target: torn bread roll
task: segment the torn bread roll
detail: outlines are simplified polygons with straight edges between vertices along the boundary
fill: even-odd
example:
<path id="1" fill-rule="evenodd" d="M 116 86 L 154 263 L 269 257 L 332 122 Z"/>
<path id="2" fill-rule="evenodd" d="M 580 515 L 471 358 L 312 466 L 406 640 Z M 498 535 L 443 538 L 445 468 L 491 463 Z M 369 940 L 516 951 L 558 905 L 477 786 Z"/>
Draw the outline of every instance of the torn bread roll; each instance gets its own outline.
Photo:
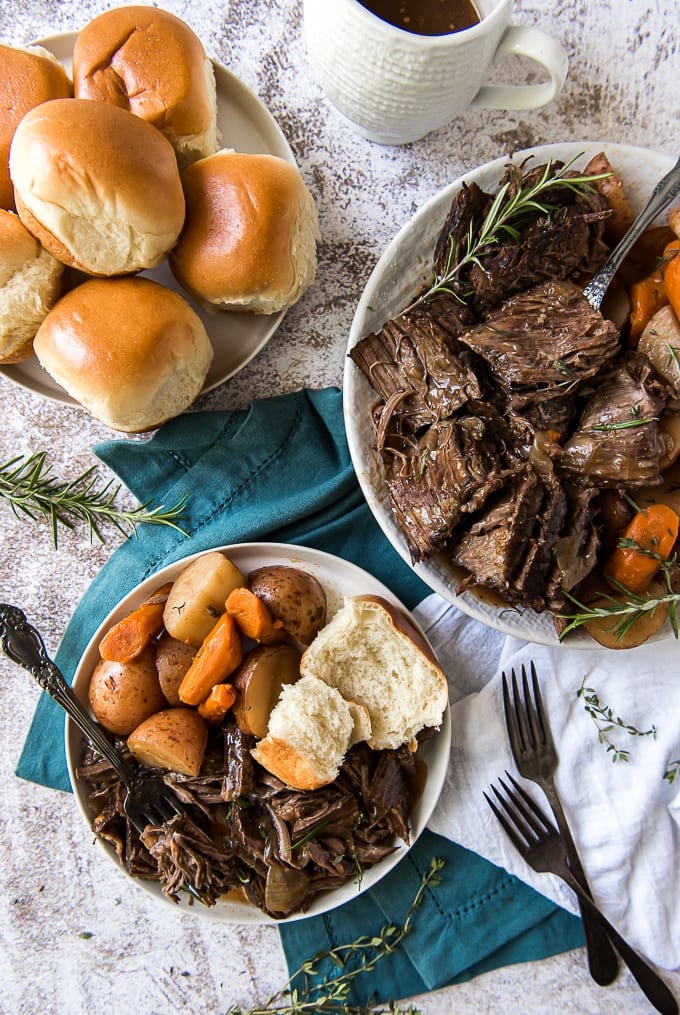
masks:
<path id="1" fill-rule="evenodd" d="M 131 273 L 158 265 L 178 238 L 184 221 L 184 200 L 175 153 L 166 138 L 155 128 L 129 112 L 110 105 L 77 99 L 53 99 L 29 111 L 16 129 L 10 151 L 10 170 L 18 212 L 23 222 L 48 251 L 64 263 L 97 277 Z"/>
<path id="2" fill-rule="evenodd" d="M 9 171 L 9 156 L 11 143 L 17 126 L 29 110 L 50 99 L 71 97 L 72 93 L 71 81 L 55 56 L 42 46 L 14 47 L 0 43 L 0 208 L 15 210 L 14 192 Z"/>
<path id="3" fill-rule="evenodd" d="M 186 221 L 179 240 L 169 255 L 170 267 L 179 284 L 206 308 L 271 315 L 296 303 L 315 277 L 316 267 L 317 214 L 313 199 L 296 167 L 279 157 L 261 154 L 244 154 L 223 150 L 193 164 L 181 173 L 186 202 Z"/>
<path id="4" fill-rule="evenodd" d="M 169 12 L 152 7 L 131 5 L 111 9 L 94 18 L 81 30 L 75 42 L 73 60 L 74 93 L 76 97 L 110 104 L 129 111 L 159 129 L 168 139 L 183 165 L 216 151 L 218 144 L 216 90 L 214 69 L 200 39 L 184 21 Z"/>
<path id="5" fill-rule="evenodd" d="M 42 248 L 39 242 L 32 236 L 14 213 L 0 209 L 0 363 L 12 363 L 21 361 L 33 355 L 33 339 L 40 325 L 60 294 L 63 265 Z"/>
<path id="6" fill-rule="evenodd" d="M 61 298 L 42 323 L 34 340 L 35 353 L 44 369 L 77 401 L 111 429 L 132 433 L 144 432 L 155 428 L 188 408 L 200 392 L 213 357 L 213 349 L 201 320 L 182 296 L 144 277 L 89 280 Z"/>
<path id="7" fill-rule="evenodd" d="M 427 642 L 406 616 L 383 599 L 372 596 L 360 596 L 345 599 L 344 605 L 320 632 L 301 657 L 301 674 L 314 676 L 333 686 L 346 699 L 365 707 L 370 717 L 371 733 L 367 743 L 374 749 L 392 749 L 411 742 L 424 727 L 440 727 L 448 702 L 448 685 L 444 674 Z"/>
<path id="8" fill-rule="evenodd" d="M 303 676 L 294 683 L 283 686 L 277 703 L 270 715 L 267 736 L 258 742 L 251 752 L 256 761 L 288 786 L 300 790 L 312 790 L 331 783 L 336 779 L 348 748 L 355 740 L 355 728 L 359 727 L 358 732 L 368 729 L 368 718 L 364 710 L 345 700 L 339 692 L 325 682 L 313 676 Z"/>

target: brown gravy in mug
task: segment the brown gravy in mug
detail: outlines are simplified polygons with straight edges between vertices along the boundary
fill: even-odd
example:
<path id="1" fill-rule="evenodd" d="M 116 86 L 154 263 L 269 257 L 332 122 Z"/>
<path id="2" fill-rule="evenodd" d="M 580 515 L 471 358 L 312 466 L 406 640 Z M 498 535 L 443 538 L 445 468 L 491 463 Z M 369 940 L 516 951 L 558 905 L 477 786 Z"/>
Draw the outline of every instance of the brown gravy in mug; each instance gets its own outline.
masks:
<path id="1" fill-rule="evenodd" d="M 362 5 L 383 20 L 414 34 L 435 36 L 448 34 L 463 30 L 479 23 L 481 18 L 472 0 L 359 0 Z"/>

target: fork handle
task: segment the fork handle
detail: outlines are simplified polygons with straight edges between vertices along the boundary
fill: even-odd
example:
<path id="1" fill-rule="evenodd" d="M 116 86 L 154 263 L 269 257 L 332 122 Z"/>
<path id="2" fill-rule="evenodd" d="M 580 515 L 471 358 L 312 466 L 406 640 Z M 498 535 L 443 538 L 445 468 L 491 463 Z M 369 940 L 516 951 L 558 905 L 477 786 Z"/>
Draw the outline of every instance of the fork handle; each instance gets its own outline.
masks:
<path id="1" fill-rule="evenodd" d="M 94 748 L 108 760 L 129 791 L 135 781 L 132 773 L 101 727 L 93 721 L 54 662 L 49 658 L 42 637 L 35 627 L 29 623 L 22 610 L 10 604 L 0 604 L 0 647 L 7 657 L 28 671 L 44 691 L 49 694 L 74 722 Z"/>
<path id="2" fill-rule="evenodd" d="M 618 973 L 618 960 L 609 938 L 601 924 L 592 918 L 592 914 L 579 897 L 579 906 L 583 924 L 589 970 L 593 980 L 601 986 L 607 986 L 615 980 Z M 592 895 L 584 869 L 552 778 L 544 778 L 542 786 L 558 826 L 565 850 L 567 862 L 572 876 L 579 884 L 584 893 L 592 900 Z"/>
<path id="3" fill-rule="evenodd" d="M 600 926 L 616 949 L 645 995 L 654 1008 L 663 1015 L 678 1015 L 678 1003 L 666 984 L 656 972 L 621 936 L 600 911 L 587 893 L 571 873 L 564 872 L 561 876 L 577 895 L 594 922 Z"/>

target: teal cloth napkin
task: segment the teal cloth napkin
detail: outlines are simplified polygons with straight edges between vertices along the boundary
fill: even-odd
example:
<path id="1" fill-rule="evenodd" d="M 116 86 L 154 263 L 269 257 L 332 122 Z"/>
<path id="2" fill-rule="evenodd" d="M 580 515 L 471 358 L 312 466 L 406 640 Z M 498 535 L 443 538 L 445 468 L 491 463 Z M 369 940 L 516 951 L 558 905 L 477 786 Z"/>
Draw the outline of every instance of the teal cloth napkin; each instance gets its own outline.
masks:
<path id="1" fill-rule="evenodd" d="M 334 553 L 372 572 L 412 609 L 429 591 L 388 543 L 367 507 L 356 480 L 346 442 L 340 390 L 331 388 L 320 391 L 307 390 L 251 403 L 249 410 L 187 414 L 165 425 L 148 441 L 111 440 L 95 447 L 95 453 L 111 467 L 138 499 L 168 506 L 190 494 L 182 524 L 186 535 L 167 527 L 146 527 L 119 547 L 91 585 L 72 616 L 55 659 L 70 681 L 79 657 L 103 617 L 123 595 L 156 570 L 188 554 L 222 544 L 257 541 L 297 543 Z M 402 863 L 370 891 L 330 914 L 280 926 L 281 939 L 291 973 L 317 951 L 351 942 L 360 934 L 376 933 L 387 923 L 401 923 L 433 855 L 446 861 L 441 885 L 427 892 L 412 933 L 395 953 L 380 962 L 374 973 L 357 977 L 350 999 L 356 1004 L 412 996 L 504 964 L 539 958 L 583 944 L 581 922 L 486 860 L 427 830 Z M 45 695 L 41 697 L 16 771 L 20 777 L 58 789 L 69 790 L 63 743 L 63 712 Z"/>

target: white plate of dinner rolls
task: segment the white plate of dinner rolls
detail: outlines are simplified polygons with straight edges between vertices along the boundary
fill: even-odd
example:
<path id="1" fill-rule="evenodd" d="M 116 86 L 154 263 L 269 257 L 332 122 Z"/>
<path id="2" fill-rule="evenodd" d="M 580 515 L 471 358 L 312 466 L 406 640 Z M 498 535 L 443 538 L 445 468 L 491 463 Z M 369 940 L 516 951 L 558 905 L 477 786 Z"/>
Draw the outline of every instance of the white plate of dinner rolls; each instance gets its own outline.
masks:
<path id="1" fill-rule="evenodd" d="M 274 184 L 291 199 L 306 202 L 301 212 L 307 223 L 304 243 L 296 235 L 291 241 L 296 247 L 293 262 L 300 278 L 280 278 L 280 293 L 251 296 L 240 292 L 223 296 L 219 291 L 219 280 L 210 279 L 210 291 L 203 294 L 191 268 L 192 247 L 199 257 L 194 226 L 191 245 L 182 252 L 182 266 L 174 271 L 166 255 L 150 268 L 138 267 L 137 262 L 104 258 L 104 271 L 98 271 L 96 261 L 83 277 L 78 257 L 54 255 L 67 264 L 64 274 L 66 292 L 85 277 L 108 275 L 110 262 L 124 267 L 118 277 L 146 277 L 181 295 L 202 322 L 214 353 L 196 394 L 215 388 L 243 368 L 263 347 L 277 329 L 288 306 L 298 300 L 313 278 L 315 266 L 316 212 L 309 209 L 310 193 L 278 178 Z M 218 151 L 227 150 L 247 160 L 258 156 L 252 170 L 261 177 L 269 171 L 268 158 L 273 156 L 278 174 L 292 171 L 301 182 L 291 148 L 275 120 L 258 98 L 229 70 L 211 61 L 215 79 Z M 78 378 L 70 388 L 71 372 L 68 363 L 62 365 L 60 381 L 34 357 L 20 359 L 22 341 L 16 338 L 17 355 L 0 360 L 0 371 L 7 379 L 53 401 L 73 405 L 84 405 L 94 416 L 113 429 L 128 432 L 143 432 L 163 423 L 162 417 L 128 419 L 116 412 L 101 411 L 96 391 L 92 405 L 83 400 Z M 77 39 L 91 29 L 91 22 L 78 33 L 70 32 L 46 38 L 36 43 L 54 55 L 69 76 L 73 76 L 73 57 Z M 30 216 L 37 208 L 31 205 L 32 195 L 23 191 L 15 180 L 15 190 L 21 202 L 18 211 L 34 236 L 49 237 L 60 225 L 48 217 L 37 223 Z M 186 168 L 184 153 L 202 142 L 203 138 L 171 136 L 160 126 L 177 153 L 180 172 Z M 28 130 L 23 166 L 36 156 L 36 148 L 32 149 Z M 187 214 L 199 215 L 198 195 L 192 209 L 187 198 Z M 60 98 L 53 111 L 66 108 L 63 104 L 78 100 Z M 88 250 L 95 252 L 98 238 L 88 237 Z M 91 197 L 89 182 L 84 198 L 79 194 L 79 207 Z M 16 173 L 23 172 L 17 143 Z M 208 237 L 213 248 L 220 237 Z M 146 111 L 134 110 L 130 101 L 130 111 L 140 115 Z M 39 119 L 34 110 L 26 116 Z M 41 203 L 37 202 L 38 217 L 42 212 Z M 57 347 L 57 360 L 63 352 Z M 166 223 L 170 232 L 175 224 Z M 242 312 L 231 311 L 232 305 Z"/>

